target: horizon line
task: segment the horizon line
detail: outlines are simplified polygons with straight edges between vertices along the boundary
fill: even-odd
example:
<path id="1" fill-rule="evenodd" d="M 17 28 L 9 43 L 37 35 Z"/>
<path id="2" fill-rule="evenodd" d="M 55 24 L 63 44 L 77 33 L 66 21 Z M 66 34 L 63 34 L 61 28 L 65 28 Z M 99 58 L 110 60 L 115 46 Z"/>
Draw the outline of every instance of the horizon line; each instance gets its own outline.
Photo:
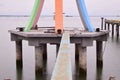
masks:
<path id="1" fill-rule="evenodd" d="M 25 14 L 18 14 L 20 15 L 14 14 L 0 14 L 0 17 L 30 17 L 30 15 L 25 15 L 27 14 L 23 15 Z M 120 15 L 89 15 L 89 17 L 120 17 Z M 79 17 L 79 15 L 66 15 L 68 14 L 64 15 L 64 17 Z M 53 17 L 55 15 L 41 15 L 41 17 Z"/>

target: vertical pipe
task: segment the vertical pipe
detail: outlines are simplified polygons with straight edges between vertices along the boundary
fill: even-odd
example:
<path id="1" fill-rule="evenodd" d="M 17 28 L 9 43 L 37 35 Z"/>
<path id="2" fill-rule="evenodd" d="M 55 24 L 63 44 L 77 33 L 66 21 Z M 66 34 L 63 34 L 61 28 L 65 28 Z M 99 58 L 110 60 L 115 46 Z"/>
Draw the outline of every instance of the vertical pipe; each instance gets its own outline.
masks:
<path id="1" fill-rule="evenodd" d="M 82 70 L 86 72 L 87 68 L 87 53 L 86 55 L 87 51 L 86 52 L 87 48 L 85 47 L 81 47 L 83 46 L 79 45 L 79 64 L 80 70 Z"/>
<path id="2" fill-rule="evenodd" d="M 43 64 L 43 45 L 39 45 L 41 46 L 35 46 L 35 68 L 37 72 L 42 72 Z"/>
<path id="3" fill-rule="evenodd" d="M 101 30 L 103 30 L 103 22 L 104 18 L 102 16 L 101 21 Z"/>
<path id="4" fill-rule="evenodd" d="M 114 24 L 112 24 L 112 38 L 114 35 Z"/>
<path id="5" fill-rule="evenodd" d="M 79 44 L 75 44 L 75 60 L 78 61 L 79 59 Z"/>
<path id="6" fill-rule="evenodd" d="M 97 67 L 100 66 L 102 67 L 103 65 L 103 42 L 101 41 L 96 41 L 96 49 L 97 61 Z"/>
<path id="7" fill-rule="evenodd" d="M 55 33 L 59 34 L 63 33 L 63 0 L 55 0 Z"/>
<path id="8" fill-rule="evenodd" d="M 16 63 L 17 67 L 21 67 L 21 69 L 23 64 L 21 63 L 23 62 L 22 59 L 22 40 L 17 41 L 15 42 L 16 44 Z"/>

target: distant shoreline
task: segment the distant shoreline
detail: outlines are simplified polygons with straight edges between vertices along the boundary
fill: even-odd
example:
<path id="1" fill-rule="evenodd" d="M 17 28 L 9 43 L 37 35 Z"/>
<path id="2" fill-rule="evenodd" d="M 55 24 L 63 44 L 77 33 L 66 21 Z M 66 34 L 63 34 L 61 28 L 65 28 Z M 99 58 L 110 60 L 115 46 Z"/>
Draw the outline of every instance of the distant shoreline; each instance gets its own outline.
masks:
<path id="1" fill-rule="evenodd" d="M 0 17 L 30 17 L 30 15 L 0 15 Z M 120 17 L 120 16 L 116 15 L 91 15 L 88 17 Z M 79 15 L 64 15 L 64 17 L 79 17 Z M 41 15 L 41 17 L 53 17 L 55 15 Z"/>

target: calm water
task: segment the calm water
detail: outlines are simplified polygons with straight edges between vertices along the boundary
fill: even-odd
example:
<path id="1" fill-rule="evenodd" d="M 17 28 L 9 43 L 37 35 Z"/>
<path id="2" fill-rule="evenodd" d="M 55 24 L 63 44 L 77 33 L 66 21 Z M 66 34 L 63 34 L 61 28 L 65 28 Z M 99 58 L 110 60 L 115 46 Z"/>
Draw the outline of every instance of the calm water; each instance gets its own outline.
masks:
<path id="1" fill-rule="evenodd" d="M 44 72 L 43 76 L 39 75 L 35 76 L 35 64 L 34 47 L 29 47 L 27 41 L 23 41 L 24 45 L 23 46 L 23 66 L 24 66 L 22 71 L 20 70 L 16 70 L 16 65 L 15 43 L 10 41 L 10 36 L 7 30 L 14 29 L 17 27 L 24 27 L 27 22 L 28 18 L 26 17 L 0 17 L 0 27 L 1 25 L 0 34 L 1 32 L 0 37 L 0 80 L 4 80 L 5 78 L 9 78 L 12 80 L 50 80 L 56 57 L 56 47 L 57 46 L 48 44 L 48 59 L 44 66 Z M 87 73 L 87 80 L 108 80 L 109 76 L 113 75 L 114 76 L 115 76 L 117 80 L 120 80 L 120 62 L 119 64 L 120 58 L 120 40 L 115 38 L 114 36 L 113 40 L 110 36 L 107 42 L 104 42 L 104 62 L 103 69 L 100 70 L 96 69 L 96 56 L 95 42 L 93 46 L 86 48 L 88 49 L 87 52 L 87 68 L 88 66 Z M 74 27 L 75 29 L 78 27 L 82 29 L 82 25 L 80 21 L 79 17 L 70 17 L 68 18 L 64 18 L 64 26 L 69 27 Z M 72 64 L 73 80 L 85 80 L 85 78 L 84 76 L 80 76 L 79 78 L 77 71 L 76 73 L 76 68 L 74 54 L 74 44 L 71 44 L 71 49 L 72 49 L 71 53 L 72 57 Z M 54 26 L 54 20 L 50 17 L 44 17 L 40 18 L 38 25 L 43 27 L 48 26 Z M 96 28 L 101 26 L 101 21 L 100 17 L 91 17 L 91 20 L 93 24 Z M 111 17 L 111 19 L 116 19 L 115 17 Z M 118 17 L 117 19 L 119 19 Z"/>

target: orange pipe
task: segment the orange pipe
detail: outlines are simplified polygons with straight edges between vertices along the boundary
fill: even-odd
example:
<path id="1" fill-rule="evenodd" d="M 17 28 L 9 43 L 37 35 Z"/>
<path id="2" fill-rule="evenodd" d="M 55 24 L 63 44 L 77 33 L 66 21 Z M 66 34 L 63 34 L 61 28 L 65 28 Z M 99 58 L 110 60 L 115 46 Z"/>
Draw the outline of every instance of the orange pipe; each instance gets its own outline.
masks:
<path id="1" fill-rule="evenodd" d="M 55 0 L 55 33 L 58 34 L 60 33 L 61 35 L 63 32 L 63 13 L 62 15 L 63 11 L 63 0 Z"/>

